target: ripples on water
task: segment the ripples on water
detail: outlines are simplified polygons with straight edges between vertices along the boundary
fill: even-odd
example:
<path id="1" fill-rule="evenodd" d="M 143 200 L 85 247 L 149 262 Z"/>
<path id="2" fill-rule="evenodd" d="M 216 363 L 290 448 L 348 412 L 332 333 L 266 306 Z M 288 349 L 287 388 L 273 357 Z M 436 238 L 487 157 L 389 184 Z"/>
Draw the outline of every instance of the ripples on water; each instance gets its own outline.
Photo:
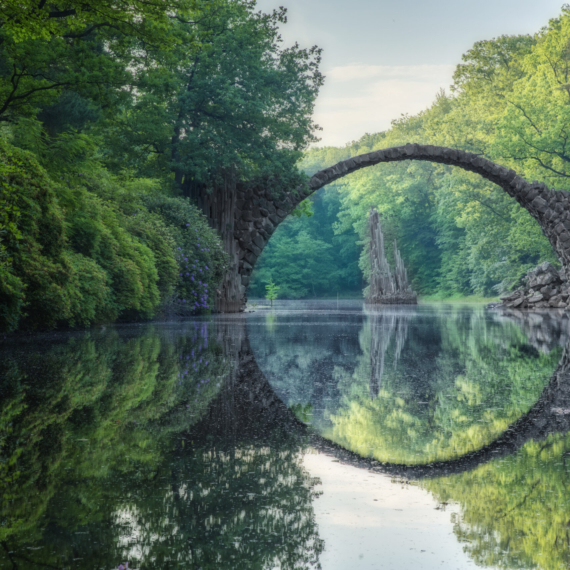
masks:
<path id="1" fill-rule="evenodd" d="M 564 313 L 501 314 L 478 307 L 447 305 L 362 309 L 360 302 L 278 303 L 275 309 L 180 322 L 100 328 L 85 332 L 44 334 L 4 340 L 0 348 L 0 568 L 116 568 L 127 561 L 134 569 L 195 568 L 465 568 L 475 564 L 490 568 L 567 568 L 570 562 L 570 436 L 570 371 L 567 353 L 570 326 Z"/>

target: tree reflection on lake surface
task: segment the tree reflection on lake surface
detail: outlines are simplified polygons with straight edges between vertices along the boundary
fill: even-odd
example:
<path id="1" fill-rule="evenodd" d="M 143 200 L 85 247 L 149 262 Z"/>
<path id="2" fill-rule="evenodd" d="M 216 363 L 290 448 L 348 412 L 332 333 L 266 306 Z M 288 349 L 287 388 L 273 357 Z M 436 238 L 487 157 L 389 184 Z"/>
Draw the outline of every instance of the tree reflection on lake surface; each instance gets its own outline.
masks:
<path id="1" fill-rule="evenodd" d="M 454 567 L 467 567 L 470 560 L 491 568 L 566 568 L 570 561 L 568 534 L 570 499 L 568 475 L 570 392 L 568 321 L 565 315 L 502 314 L 465 306 L 394 307 L 363 310 L 359 303 L 293 304 L 248 315 L 134 326 L 6 339 L 0 350 L 0 568 L 114 568 L 128 560 L 130 568 L 301 568 L 337 568 L 326 548 L 350 550 L 363 529 L 332 517 L 334 499 L 346 491 L 313 469 L 329 469 L 334 463 L 304 460 L 304 453 L 316 453 L 353 471 L 353 482 L 364 476 L 372 505 L 387 488 L 373 481 L 386 475 L 413 482 L 441 523 L 442 508 L 455 545 L 465 548 L 452 555 Z M 392 540 L 400 568 L 413 566 L 401 544 Z M 349 506 L 357 518 L 368 506 L 356 502 Z M 391 485 L 401 504 L 407 505 L 399 485 Z M 442 539 L 441 559 L 451 555 L 449 544 Z M 412 509 L 408 519 L 403 528 L 417 528 Z M 389 511 L 377 511 L 378 520 L 391 521 Z M 381 567 L 356 559 L 358 568 Z M 334 528 L 343 530 L 341 545 L 335 537 Z"/>

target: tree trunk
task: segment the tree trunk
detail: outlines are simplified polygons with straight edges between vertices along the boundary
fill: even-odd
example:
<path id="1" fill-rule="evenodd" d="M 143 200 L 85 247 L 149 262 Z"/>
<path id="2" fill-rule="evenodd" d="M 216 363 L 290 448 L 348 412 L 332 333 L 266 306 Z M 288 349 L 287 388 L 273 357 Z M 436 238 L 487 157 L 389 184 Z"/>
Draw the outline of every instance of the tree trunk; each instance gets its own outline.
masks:
<path id="1" fill-rule="evenodd" d="M 202 211 L 206 217 L 210 226 L 218 233 L 222 241 L 224 249 L 228 254 L 230 266 L 219 286 L 215 301 L 215 312 L 232 313 L 244 311 L 246 302 L 245 287 L 242 283 L 239 271 L 239 258 L 240 248 L 234 236 L 234 224 L 237 198 L 235 176 L 227 175 L 221 185 L 215 187 L 211 192 L 207 192 L 203 186 L 191 183 L 185 183 L 183 187 L 185 195 L 193 200 Z"/>

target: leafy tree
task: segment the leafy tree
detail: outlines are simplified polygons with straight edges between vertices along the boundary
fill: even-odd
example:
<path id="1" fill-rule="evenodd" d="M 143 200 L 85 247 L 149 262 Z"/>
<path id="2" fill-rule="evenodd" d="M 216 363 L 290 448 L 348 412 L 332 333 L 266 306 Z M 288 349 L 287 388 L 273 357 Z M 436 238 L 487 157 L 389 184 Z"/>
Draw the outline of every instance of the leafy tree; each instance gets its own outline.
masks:
<path id="1" fill-rule="evenodd" d="M 273 305 L 273 301 L 278 298 L 277 297 L 277 292 L 279 288 L 271 279 L 268 284 L 266 286 L 266 299 L 270 300 L 271 304 L 272 307 Z"/>

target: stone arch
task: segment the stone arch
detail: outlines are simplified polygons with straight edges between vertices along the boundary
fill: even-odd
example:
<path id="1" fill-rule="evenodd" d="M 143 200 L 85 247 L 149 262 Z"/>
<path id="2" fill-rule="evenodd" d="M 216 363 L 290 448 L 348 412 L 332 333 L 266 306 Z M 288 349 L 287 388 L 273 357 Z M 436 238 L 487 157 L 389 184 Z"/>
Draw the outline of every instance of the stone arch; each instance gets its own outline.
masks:
<path id="1" fill-rule="evenodd" d="M 237 189 L 237 196 L 234 218 L 233 235 L 235 247 L 231 253 L 234 263 L 227 283 L 231 285 L 235 301 L 234 310 L 243 310 L 251 274 L 262 251 L 276 228 L 300 202 L 324 186 L 359 169 L 382 163 L 409 160 L 419 160 L 447 164 L 480 174 L 484 178 L 498 185 L 528 211 L 539 224 L 544 234 L 549 240 L 564 269 L 563 278 L 570 263 L 570 194 L 565 191 L 550 189 L 544 184 L 536 181 L 529 183 L 512 171 L 475 154 L 451 148 L 428 145 L 407 144 L 403 146 L 387 148 L 353 157 L 316 173 L 310 179 L 308 186 L 295 193 L 287 193 L 281 198 L 276 199 L 264 188 Z"/>

